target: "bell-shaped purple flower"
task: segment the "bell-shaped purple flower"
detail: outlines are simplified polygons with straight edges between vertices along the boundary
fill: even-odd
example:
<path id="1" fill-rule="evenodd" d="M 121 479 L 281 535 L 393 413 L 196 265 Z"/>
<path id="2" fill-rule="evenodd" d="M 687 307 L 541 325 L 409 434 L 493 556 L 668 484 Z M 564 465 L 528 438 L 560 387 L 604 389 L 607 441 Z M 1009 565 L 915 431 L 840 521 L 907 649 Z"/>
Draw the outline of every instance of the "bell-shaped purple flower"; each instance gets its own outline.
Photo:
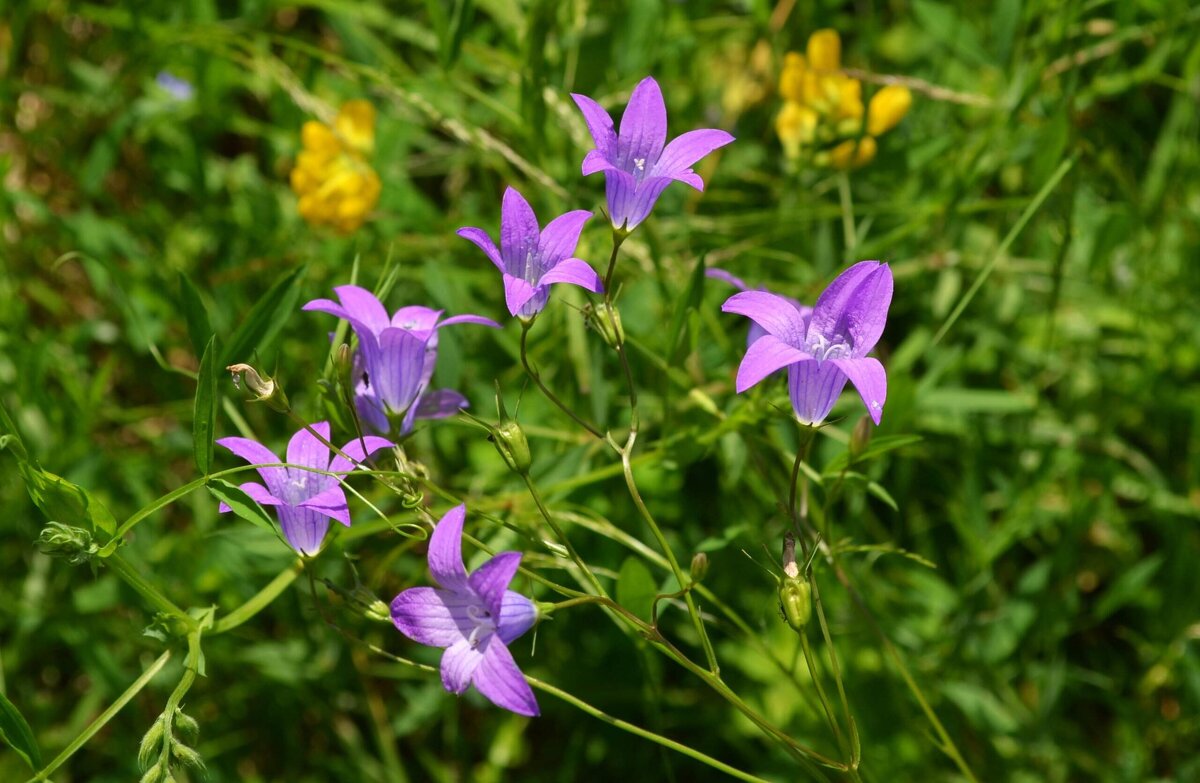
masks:
<path id="1" fill-rule="evenodd" d="M 734 136 L 722 130 L 704 129 L 689 131 L 667 143 L 667 116 L 661 89 L 653 77 L 646 77 L 635 87 L 621 119 L 619 136 L 609 115 L 596 101 L 586 96 L 571 94 L 583 115 L 596 147 L 585 155 L 582 166 L 584 176 L 605 171 L 607 203 L 612 224 L 616 229 L 632 230 L 647 217 L 661 194 L 670 182 L 679 180 L 703 192 L 705 182 L 690 168 L 712 151 L 734 141 Z"/>
<path id="2" fill-rule="evenodd" d="M 742 291 L 750 291 L 750 287 L 742 280 L 726 270 L 716 267 L 712 267 L 705 270 L 706 277 L 720 280 Z M 747 335 L 747 347 L 768 332 L 752 320 Z M 783 299 L 792 304 L 797 310 L 806 323 L 811 316 L 812 308 L 804 305 L 793 298 L 780 295 Z M 770 293 L 767 289 L 759 287 L 758 291 Z"/>
<path id="3" fill-rule="evenodd" d="M 887 391 L 886 374 L 879 360 L 865 356 L 875 346 L 884 329 L 893 290 L 893 279 L 889 266 L 877 261 L 862 261 L 845 270 L 822 293 L 808 318 L 783 296 L 754 290 L 735 294 L 724 303 L 721 310 L 747 316 L 767 332 L 749 346 L 739 368 L 736 383 L 737 392 L 743 392 L 777 370 L 787 366 L 791 403 L 801 423 L 816 424 L 825 419 L 848 380 L 855 386 L 873 421 L 879 425 Z"/>
<path id="4" fill-rule="evenodd" d="M 349 527 L 350 519 L 347 500 L 339 478 L 296 467 L 276 466 L 283 462 L 272 451 L 256 441 L 239 437 L 226 437 L 215 442 L 253 465 L 277 465 L 270 467 L 261 467 L 257 470 L 265 485 L 253 482 L 242 483 L 240 489 L 261 505 L 275 507 L 281 524 L 283 535 L 292 548 L 301 554 L 311 556 L 320 552 L 331 518 Z M 336 473 L 349 472 L 373 452 L 395 445 L 383 438 L 370 436 L 348 442 L 341 449 L 354 463 L 339 454 L 330 459 L 330 447 L 303 427 L 293 435 L 287 446 L 287 463 Z M 326 421 L 311 426 L 325 441 L 329 441 L 330 427 Z M 224 502 L 218 507 L 221 514 L 232 510 Z"/>
<path id="5" fill-rule="evenodd" d="M 420 306 L 402 307 L 389 317 L 382 303 L 370 292 L 358 286 L 347 285 L 334 288 L 338 302 L 326 299 L 313 300 L 303 305 L 303 310 L 326 312 L 348 321 L 358 337 L 359 349 L 354 361 L 355 393 L 356 404 L 360 417 L 377 432 L 386 434 L 396 430 L 401 436 L 411 431 L 415 418 L 444 418 L 469 405 L 466 398 L 454 390 L 428 390 L 437 360 L 437 329 L 453 324 L 472 323 L 500 329 L 499 323 L 482 316 L 467 314 L 441 319 L 442 311 Z"/>
<path id="6" fill-rule="evenodd" d="M 522 555 L 517 552 L 499 552 L 468 576 L 460 549 L 466 509 L 462 504 L 449 511 L 435 526 L 428 547 L 428 567 L 439 588 L 417 587 L 402 591 L 390 604 L 393 623 L 407 637 L 421 644 L 445 648 L 440 669 L 445 690 L 460 695 L 471 685 L 496 705 L 521 715 L 538 716 L 539 708 L 533 693 L 506 646 L 533 626 L 538 614 L 532 600 L 507 588 L 518 569 Z"/>
<path id="7" fill-rule="evenodd" d="M 580 286 L 594 293 L 603 292 L 601 279 L 587 262 L 573 257 L 582 228 L 593 213 L 585 210 L 572 211 L 555 218 L 541 230 L 533 209 L 519 192 L 509 186 L 503 196 L 501 214 L 501 243 L 499 251 L 489 235 L 483 229 L 472 227 L 459 228 L 457 234 L 477 245 L 503 274 L 506 302 L 511 315 L 529 319 L 545 308 L 551 283 L 567 283 Z"/>

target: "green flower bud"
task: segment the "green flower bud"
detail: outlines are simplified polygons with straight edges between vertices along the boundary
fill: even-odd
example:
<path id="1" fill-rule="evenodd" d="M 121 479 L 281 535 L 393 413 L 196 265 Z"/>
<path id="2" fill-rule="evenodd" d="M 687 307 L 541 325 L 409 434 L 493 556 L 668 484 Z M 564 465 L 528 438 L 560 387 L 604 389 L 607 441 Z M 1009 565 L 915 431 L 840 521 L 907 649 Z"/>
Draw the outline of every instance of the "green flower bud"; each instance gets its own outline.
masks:
<path id="1" fill-rule="evenodd" d="M 183 712 L 179 707 L 175 709 L 174 724 L 179 730 L 182 736 L 189 741 L 193 741 L 198 737 L 199 731 L 199 725 L 192 717 Z"/>
<path id="2" fill-rule="evenodd" d="M 158 763 L 156 763 L 148 769 L 138 783 L 162 783 L 163 772 Z"/>
<path id="3" fill-rule="evenodd" d="M 171 754 L 179 761 L 186 766 L 198 770 L 204 770 L 205 766 L 202 758 L 198 752 L 191 748 L 178 742 L 172 742 Z"/>
<path id="4" fill-rule="evenodd" d="M 527 438 L 518 422 L 509 417 L 497 381 L 496 386 L 496 396 L 499 421 L 497 425 L 491 428 L 488 438 L 493 444 L 507 466 L 517 474 L 523 476 L 527 475 L 531 465 L 531 454 Z"/>
<path id="5" fill-rule="evenodd" d="M 798 577 L 789 577 L 780 580 L 778 594 L 780 608 L 787 623 L 797 632 L 802 632 L 811 618 L 812 607 L 811 600 L 811 588 L 808 582 Z"/>
<path id="6" fill-rule="evenodd" d="M 247 390 L 252 396 L 251 401 L 265 403 L 274 410 L 285 413 L 290 412 L 290 405 L 281 385 L 277 383 L 275 379 L 260 375 L 256 369 L 249 365 L 240 363 L 228 366 L 226 370 L 232 373 L 235 387 L 240 387 L 240 382 L 244 382 Z"/>
<path id="7" fill-rule="evenodd" d="M 94 543 L 91 533 L 84 529 L 50 521 L 42 530 L 37 541 L 40 551 L 45 554 L 66 559 L 71 565 L 79 565 L 90 561 L 99 550 L 99 546 Z"/>
<path id="8" fill-rule="evenodd" d="M 156 766 L 150 766 L 159 752 L 159 747 L 164 731 L 164 717 L 160 715 L 154 722 L 141 741 L 138 753 L 138 762 L 140 767 L 147 770 L 147 776 L 152 770 L 157 775 Z M 157 777 L 151 778 L 157 780 Z"/>
<path id="9" fill-rule="evenodd" d="M 585 323 L 599 332 L 607 344 L 614 348 L 625 341 L 625 335 L 620 316 L 619 310 L 615 307 L 602 302 L 584 309 Z"/>
<path id="10" fill-rule="evenodd" d="M 693 556 L 690 567 L 690 575 L 693 582 L 699 582 L 703 580 L 707 574 L 709 569 L 709 560 L 705 552 L 699 552 Z"/>

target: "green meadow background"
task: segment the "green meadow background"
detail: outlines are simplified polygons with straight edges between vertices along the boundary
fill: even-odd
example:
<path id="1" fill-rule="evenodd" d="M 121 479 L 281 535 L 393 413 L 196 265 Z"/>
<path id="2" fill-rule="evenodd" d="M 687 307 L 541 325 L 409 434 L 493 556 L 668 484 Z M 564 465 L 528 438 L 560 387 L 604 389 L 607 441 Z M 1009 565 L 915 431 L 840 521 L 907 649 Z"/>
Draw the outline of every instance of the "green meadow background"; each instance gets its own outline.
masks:
<path id="1" fill-rule="evenodd" d="M 793 437 L 782 381 L 742 398 L 732 388 L 747 323 L 718 310 L 731 290 L 718 281 L 688 288 L 699 259 L 809 303 L 847 262 L 876 258 L 892 264 L 896 293 L 879 351 L 891 389 L 876 442 L 900 446 L 870 458 L 837 515 L 836 536 L 861 550 L 841 556 L 878 629 L 819 562 L 815 570 L 861 736 L 865 781 L 962 781 L 877 635 L 888 637 L 979 781 L 1199 781 L 1200 769 L 1200 12 L 1186 0 L 1000 0 L 996 3 L 528 0 L 87 3 L 7 0 L 0 9 L 0 401 L 41 466 L 93 492 L 119 520 L 197 476 L 191 441 L 196 352 L 185 313 L 189 280 L 222 340 L 253 315 L 264 316 L 257 361 L 280 378 L 298 412 L 326 419 L 321 386 L 333 320 L 298 308 L 355 275 L 367 287 L 394 274 L 390 306 L 420 302 L 501 319 L 503 332 L 460 326 L 442 333 L 437 383 L 464 391 L 478 416 L 492 416 L 495 378 L 512 407 L 524 383 L 496 269 L 453 230 L 473 224 L 497 233 L 502 189 L 517 186 L 545 221 L 562 210 L 603 206 L 603 180 L 578 174 L 589 140 L 568 92 L 589 93 L 619 114 L 633 84 L 651 74 L 663 85 L 673 135 L 697 127 L 725 127 L 738 141 L 700 164 L 705 194 L 674 184 L 629 243 L 616 277 L 646 409 L 638 480 L 681 559 L 705 550 L 712 566 L 704 583 L 745 617 L 761 646 L 716 616 L 711 627 L 724 678 L 750 703 L 807 745 L 837 754 L 820 712 L 771 660 L 795 666 L 797 638 L 778 617 L 774 581 Z M 383 598 L 426 580 L 423 549 L 363 515 L 291 589 L 245 626 L 205 643 L 206 670 L 186 698 L 208 771 L 180 781 L 692 781 L 725 779 L 715 770 L 629 735 L 541 692 L 542 718 L 529 720 L 444 692 L 436 676 L 388 662 L 354 639 L 429 663 L 438 655 L 356 615 L 321 580 Z M 29 499 L 10 450 L 0 451 L 0 690 L 29 723 L 45 762 L 59 753 L 163 652 L 144 601 L 108 571 L 41 555 L 34 543 L 46 520 Z M 605 710 L 772 781 L 807 779 L 793 761 L 699 682 L 586 606 L 556 616 L 514 645 L 526 670 Z M 910 115 L 881 141 L 877 160 L 850 175 L 848 202 L 829 171 L 789 171 L 773 129 L 779 64 L 821 26 L 840 31 L 846 67 L 917 80 Z M 212 496 L 195 492 L 140 524 L 123 554 L 179 605 L 236 607 L 287 566 L 292 556 L 268 533 L 218 513 Z M 579 435 L 530 387 L 519 409 L 532 441 L 535 477 L 578 548 L 605 578 L 648 572 L 651 590 L 667 573 L 650 557 L 628 566 L 621 533 L 645 537 L 607 450 Z M 304 121 L 353 97 L 373 102 L 382 200 L 366 226 L 347 238 L 312 229 L 300 219 L 287 179 Z M 468 498 L 479 537 L 554 567 L 528 528 L 538 512 L 477 429 L 452 419 L 421 428 L 409 449 L 441 486 Z M 620 426 L 622 382 L 605 346 L 582 322 L 583 295 L 558 289 L 531 335 L 531 353 L 551 384 L 605 425 Z M 137 781 L 137 746 L 181 675 L 180 653 L 51 778 L 58 783 Z M 235 434 L 237 418 L 278 449 L 294 427 L 222 383 L 216 435 Z M 842 458 L 862 407 L 848 391 L 814 450 L 817 468 Z M 603 268 L 610 237 L 600 216 L 585 231 L 578 255 Z M 32 775 L 18 753 L 0 742 L 0 781 Z M 192 83 L 195 95 L 180 102 L 154 84 L 162 70 Z M 666 630 L 694 650 L 682 612 L 670 611 Z"/>

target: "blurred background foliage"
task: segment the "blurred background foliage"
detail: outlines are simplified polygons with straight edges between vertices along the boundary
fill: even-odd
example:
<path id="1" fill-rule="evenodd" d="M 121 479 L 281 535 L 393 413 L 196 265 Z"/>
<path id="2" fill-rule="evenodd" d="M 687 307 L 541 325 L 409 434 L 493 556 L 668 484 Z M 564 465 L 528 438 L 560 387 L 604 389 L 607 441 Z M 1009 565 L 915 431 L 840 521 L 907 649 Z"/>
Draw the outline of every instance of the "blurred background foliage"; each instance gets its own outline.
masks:
<path id="1" fill-rule="evenodd" d="M 0 16 L 0 399 L 43 466 L 89 489 L 121 518 L 192 478 L 191 409 L 197 358 L 185 316 L 188 279 L 224 340 L 272 285 L 301 270 L 258 354 L 306 416 L 327 418 L 321 391 L 330 322 L 295 307 L 352 277 L 371 287 L 392 270 L 391 307 L 417 302 L 507 320 L 495 270 L 453 230 L 465 224 L 497 229 L 501 190 L 514 184 L 546 220 L 562 210 L 602 205 L 601 180 L 578 176 L 588 137 L 567 93 L 583 91 L 618 111 L 635 82 L 650 73 L 663 85 L 673 134 L 696 127 L 726 127 L 739 141 L 703 163 L 704 195 L 674 185 L 626 249 L 620 299 L 649 413 L 638 476 L 680 554 L 708 552 L 707 585 L 745 616 L 765 645 L 753 645 L 718 615 L 712 627 L 725 677 L 756 707 L 816 748 L 834 747 L 815 706 L 771 661 L 794 662 L 796 638 L 779 619 L 767 565 L 787 524 L 779 506 L 795 440 L 782 383 L 739 399 L 731 387 L 746 325 L 719 312 L 723 283 L 687 289 L 698 259 L 809 302 L 845 262 L 875 257 L 893 264 L 897 293 L 880 350 L 892 387 L 878 439 L 913 435 L 904 447 L 869 460 L 835 511 L 835 531 L 856 546 L 904 548 L 930 564 L 872 549 L 841 560 L 981 781 L 1200 780 L 1200 569 L 1200 325 L 1195 295 L 1200 286 L 1200 12 L 1186 0 L 941 2 L 467 0 L 394 3 L 249 0 L 122 3 L 9 2 Z M 425 578 L 422 548 L 369 521 L 340 536 L 305 578 L 248 625 L 206 644 L 207 674 L 188 695 L 210 781 L 712 779 L 719 773 L 620 732 L 542 693 L 543 718 L 530 721 L 443 692 L 436 677 L 386 662 L 338 631 L 427 662 L 437 658 L 387 628 L 367 627 L 318 583 L 361 584 L 385 599 Z M 33 544 L 43 523 L 6 454 L 0 454 L 0 689 L 27 717 L 47 758 L 58 752 L 160 654 L 143 602 L 112 575 L 39 555 Z M 797 780 L 793 763 L 701 685 L 584 606 L 541 626 L 526 670 L 621 716 L 772 780 Z M 782 57 L 824 26 L 841 32 L 845 67 L 913 79 L 914 107 L 840 196 L 836 173 L 787 166 L 774 130 Z M 289 555 L 268 533 L 217 515 L 213 499 L 198 492 L 146 521 L 124 551 L 180 605 L 235 607 L 288 565 Z M 519 408 L 533 440 L 535 476 L 586 558 L 608 576 L 661 583 L 668 572 L 650 558 L 633 559 L 614 530 L 643 535 L 606 450 L 575 433 L 532 391 Z M 867 781 L 958 779 L 870 626 L 826 568 L 816 570 L 860 728 Z M 360 97 L 377 107 L 374 165 L 383 191 L 366 225 L 347 237 L 305 225 L 287 181 L 305 123 Z M 452 420 L 422 427 L 410 451 L 440 484 L 478 508 L 477 535 L 552 569 L 534 507 L 477 429 Z M 533 357 L 554 386 L 611 427 L 624 421 L 616 365 L 578 313 L 584 297 L 560 290 L 533 331 Z M 500 333 L 466 327 L 443 332 L 437 382 L 466 392 L 477 415 L 489 416 L 497 377 L 512 407 L 523 386 L 514 322 Z M 136 780 L 136 747 L 179 677 L 179 656 L 53 778 L 58 782 Z M 217 435 L 234 434 L 240 416 L 265 443 L 281 448 L 292 425 L 225 388 Z M 818 468 L 842 457 L 860 409 L 847 393 L 813 458 Z M 609 236 L 597 217 L 577 254 L 602 267 Z M 0 780 L 24 780 L 22 759 L 0 747 Z M 693 644 L 684 614 L 668 611 L 667 633 Z M 193 88 L 177 95 L 157 81 L 165 71 Z M 956 320 L 953 309 L 983 273 L 987 278 Z M 1041 201 L 1034 197 L 1066 163 L 1070 168 Z"/>

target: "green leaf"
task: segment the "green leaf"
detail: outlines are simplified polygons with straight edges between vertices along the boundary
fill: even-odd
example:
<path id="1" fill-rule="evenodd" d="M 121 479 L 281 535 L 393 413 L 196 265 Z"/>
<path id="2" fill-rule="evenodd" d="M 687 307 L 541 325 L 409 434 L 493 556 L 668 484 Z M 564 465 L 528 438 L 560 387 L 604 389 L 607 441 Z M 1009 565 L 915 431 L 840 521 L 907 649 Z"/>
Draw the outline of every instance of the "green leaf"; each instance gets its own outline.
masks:
<path id="1" fill-rule="evenodd" d="M 181 272 L 179 276 L 179 290 L 182 309 L 191 342 L 196 356 L 202 356 L 210 338 L 214 333 L 207 310 L 195 286 L 187 275 Z"/>
<path id="2" fill-rule="evenodd" d="M 652 574 L 647 566 L 637 557 L 628 557 L 623 561 L 618 574 L 616 596 L 618 602 L 643 619 L 649 621 L 651 617 L 651 609 L 658 590 Z"/>
<path id="3" fill-rule="evenodd" d="M 28 724 L 22 715 L 3 693 L 0 693 L 0 738 L 19 754 L 33 770 L 41 769 L 42 761 L 36 740 Z"/>
<path id="4" fill-rule="evenodd" d="M 96 530 L 112 535 L 116 530 L 116 521 L 112 514 L 101 502 L 90 495 L 82 488 L 63 478 L 40 468 L 33 460 L 19 462 L 18 469 L 25 481 L 29 497 L 49 520 L 77 526 L 87 521 Z"/>
<path id="5" fill-rule="evenodd" d="M 295 310 L 300 291 L 297 285 L 306 269 L 302 266 L 275 283 L 253 307 L 243 322 L 234 333 L 222 356 L 221 365 L 250 361 L 255 350 L 265 351 L 287 320 Z"/>
<path id="6" fill-rule="evenodd" d="M 205 475 L 209 473 L 213 459 L 216 404 L 218 397 L 218 374 L 220 370 L 214 360 L 217 350 L 215 335 L 210 337 L 204 350 L 199 369 L 193 415 L 193 444 L 195 460 L 198 470 Z"/>
<path id="7" fill-rule="evenodd" d="M 676 307 L 673 313 L 668 333 L 667 353 L 668 359 L 674 359 L 687 314 L 699 307 L 702 300 L 706 266 L 705 258 L 702 254 L 698 259 L 689 278 L 687 286 L 683 294 L 678 300 Z"/>
<path id="8" fill-rule="evenodd" d="M 1121 574 L 1097 601 L 1094 611 L 1097 620 L 1103 620 L 1124 606 L 1134 603 L 1147 594 L 1147 586 L 1164 562 L 1163 555 L 1157 554 L 1134 565 Z"/>
<path id="9" fill-rule="evenodd" d="M 277 533 L 273 520 L 264 509 L 247 494 L 238 487 L 221 479 L 210 479 L 206 484 L 206 488 L 219 500 L 227 504 L 235 515 L 255 525 L 268 530 L 275 534 Z"/>
<path id="10" fill-rule="evenodd" d="M 853 461 L 855 465 L 863 464 L 891 451 L 921 442 L 922 437 L 914 435 L 892 435 L 872 439 L 866 448 Z M 849 451 L 846 450 L 832 458 L 824 468 L 823 475 L 827 477 L 835 477 L 848 467 L 850 463 Z"/>

